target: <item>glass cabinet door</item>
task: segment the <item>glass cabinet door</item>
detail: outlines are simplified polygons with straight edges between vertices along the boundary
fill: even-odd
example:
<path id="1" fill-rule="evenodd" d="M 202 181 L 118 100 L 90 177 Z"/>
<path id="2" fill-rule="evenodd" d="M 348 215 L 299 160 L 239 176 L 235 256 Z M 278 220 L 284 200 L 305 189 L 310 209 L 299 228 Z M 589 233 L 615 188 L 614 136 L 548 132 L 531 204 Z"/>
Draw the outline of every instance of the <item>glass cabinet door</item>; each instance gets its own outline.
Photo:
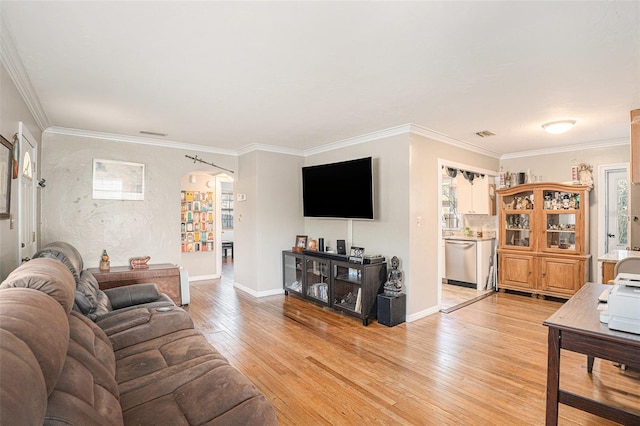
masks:
<path id="1" fill-rule="evenodd" d="M 302 257 L 294 254 L 287 254 L 284 255 L 284 269 L 283 273 L 284 277 L 284 287 L 285 291 L 291 291 L 303 295 L 303 262 Z"/>
<path id="2" fill-rule="evenodd" d="M 576 224 L 577 216 L 581 207 L 580 193 L 565 192 L 545 190 L 543 193 L 543 212 L 545 231 L 542 249 L 546 251 L 577 251 L 576 242 Z"/>
<path id="3" fill-rule="evenodd" d="M 522 247 L 529 248 L 531 243 L 530 236 L 530 224 L 531 218 L 529 213 L 507 213 L 505 216 L 505 246 Z"/>
<path id="4" fill-rule="evenodd" d="M 567 250 L 576 251 L 576 215 L 572 213 L 552 213 L 546 212 L 546 227 L 545 248 L 550 249 Z"/>
<path id="5" fill-rule="evenodd" d="M 333 307 L 338 308 L 359 314 L 362 314 L 362 300 L 363 296 L 362 277 L 362 268 L 353 268 L 346 264 L 334 264 L 333 286 Z"/>
<path id="6" fill-rule="evenodd" d="M 533 250 L 534 243 L 532 239 L 533 235 L 531 229 L 534 220 L 534 192 L 530 189 L 523 189 L 522 191 L 508 195 L 502 196 L 502 230 L 500 238 L 501 240 L 501 247 L 527 251 Z"/>
<path id="7" fill-rule="evenodd" d="M 328 305 L 329 301 L 329 297 L 330 261 L 325 259 L 315 258 L 307 256 L 305 259 L 305 269 L 306 273 L 305 277 L 306 293 L 307 297 Z"/>

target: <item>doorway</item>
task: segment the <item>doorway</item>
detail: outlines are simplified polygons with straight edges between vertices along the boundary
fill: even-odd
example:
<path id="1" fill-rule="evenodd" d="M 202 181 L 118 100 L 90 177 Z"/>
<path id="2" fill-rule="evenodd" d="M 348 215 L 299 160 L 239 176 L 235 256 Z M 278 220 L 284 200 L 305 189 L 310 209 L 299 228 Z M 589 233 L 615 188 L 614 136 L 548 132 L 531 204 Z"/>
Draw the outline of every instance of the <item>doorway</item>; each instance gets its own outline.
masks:
<path id="1" fill-rule="evenodd" d="M 18 175 L 18 217 L 19 225 L 18 229 L 19 233 L 18 244 L 19 259 L 23 262 L 29 261 L 37 249 L 38 242 L 37 225 L 37 202 L 36 198 L 37 178 L 36 171 L 37 151 L 37 142 L 24 124 L 25 123 L 19 122 L 18 140 L 19 154 L 21 166 Z"/>
<path id="2" fill-rule="evenodd" d="M 496 281 L 495 241 L 497 226 L 497 217 L 495 213 L 495 179 L 497 172 L 441 159 L 438 160 L 438 174 L 440 217 L 438 224 L 441 241 L 438 256 L 439 261 L 438 302 L 441 312 L 449 313 L 490 295 L 495 291 Z M 491 239 L 490 249 L 478 250 L 473 260 L 473 271 L 486 271 L 487 274 L 478 272 L 477 278 L 482 284 L 470 287 L 461 282 L 445 279 L 447 262 L 445 242 L 451 239 L 466 239 L 474 240 L 474 248 L 482 240 Z M 471 182 L 472 190 L 463 192 L 467 198 L 461 201 L 476 202 L 479 210 L 462 208 L 459 199 L 461 192 L 458 187 L 458 173 L 461 178 L 463 173 L 472 174 L 478 177 L 475 187 Z M 487 197 L 483 200 L 479 199 L 483 193 Z"/>
<path id="3" fill-rule="evenodd" d="M 630 246 L 629 221 L 629 190 L 628 163 L 619 163 L 617 164 L 602 165 L 598 167 L 600 185 L 598 185 L 598 199 L 604 201 L 598 203 L 598 257 L 616 250 L 628 250 Z M 602 276 L 599 271 L 597 276 Z"/>
<path id="4" fill-rule="evenodd" d="M 234 183 L 232 178 L 225 175 L 219 177 L 220 198 L 220 229 L 221 251 L 220 255 L 221 259 L 221 274 L 224 281 L 233 281 L 235 249 L 234 226 Z"/>
<path id="5" fill-rule="evenodd" d="M 181 266 L 188 270 L 189 276 L 189 281 L 200 281 L 220 278 L 223 271 L 222 258 L 226 260 L 226 268 L 232 267 L 235 247 L 233 241 L 233 179 L 223 173 L 214 173 L 210 171 L 195 170 L 181 177 L 180 201 L 181 205 Z"/>

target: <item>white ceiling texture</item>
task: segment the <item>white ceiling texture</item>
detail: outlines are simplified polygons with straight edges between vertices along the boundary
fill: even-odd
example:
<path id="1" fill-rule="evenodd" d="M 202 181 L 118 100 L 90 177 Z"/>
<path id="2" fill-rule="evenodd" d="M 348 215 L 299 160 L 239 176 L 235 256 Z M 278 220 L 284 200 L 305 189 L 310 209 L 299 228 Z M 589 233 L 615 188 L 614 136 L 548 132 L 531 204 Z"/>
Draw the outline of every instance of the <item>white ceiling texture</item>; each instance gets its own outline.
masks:
<path id="1" fill-rule="evenodd" d="M 640 107 L 640 1 L 600 1 L 344 2 L 82 1 L 0 1 L 5 49 L 17 56 L 29 84 L 40 126 L 141 137 L 140 130 L 168 134 L 154 139 L 238 151 L 257 146 L 307 153 L 327 145 L 376 132 L 412 128 L 472 147 L 497 157 L 564 146 L 590 146 L 629 143 L 629 111 Z M 564 135 L 547 135 L 541 128 L 542 123 L 563 119 L 576 119 L 576 127 Z M 475 132 L 489 130 L 497 135 L 481 139 Z"/>

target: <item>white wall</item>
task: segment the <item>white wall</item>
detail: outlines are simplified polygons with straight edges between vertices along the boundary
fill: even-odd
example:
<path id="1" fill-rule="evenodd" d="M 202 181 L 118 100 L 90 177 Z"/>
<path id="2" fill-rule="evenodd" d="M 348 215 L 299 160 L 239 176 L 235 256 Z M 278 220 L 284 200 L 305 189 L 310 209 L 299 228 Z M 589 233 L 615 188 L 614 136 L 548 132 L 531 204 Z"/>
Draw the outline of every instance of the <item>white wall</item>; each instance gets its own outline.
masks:
<path id="1" fill-rule="evenodd" d="M 129 143 L 83 136 L 54 134 L 45 131 L 42 146 L 42 177 L 47 178 L 47 186 L 42 192 L 42 244 L 57 240 L 69 241 L 81 252 L 87 267 L 96 267 L 103 249 L 107 249 L 111 258 L 111 266 L 126 265 L 132 256 L 151 256 L 151 263 L 170 263 L 179 264 L 181 260 L 180 239 L 180 193 L 181 177 L 193 170 L 193 162 L 184 156 L 196 154 L 200 157 L 232 170 L 237 169 L 237 157 L 196 151 Z M 145 201 L 92 200 L 92 162 L 93 158 L 145 163 Z"/>
<path id="2" fill-rule="evenodd" d="M 34 118 L 9 75 L 3 63 L 0 63 L 0 134 L 11 143 L 13 139 L 13 135 L 18 132 L 18 123 L 23 121 L 36 140 L 41 141 L 41 132 Z M 0 281 L 4 280 L 9 273 L 19 265 L 18 248 L 18 191 L 17 180 L 12 180 L 10 212 L 16 220 L 12 230 L 10 226 L 10 219 L 0 220 Z"/>
<path id="3" fill-rule="evenodd" d="M 408 239 L 409 173 L 409 136 L 405 134 L 342 148 L 306 157 L 305 166 L 316 165 L 350 160 L 371 156 L 373 160 L 374 178 L 374 220 L 352 220 L 353 241 L 349 241 L 348 228 L 348 219 L 327 219 L 305 218 L 305 233 L 311 239 L 325 238 L 325 244 L 335 249 L 337 239 L 347 239 L 347 253 L 350 245 L 364 247 L 367 254 L 381 254 L 388 258 L 395 255 L 404 260 L 409 256 L 407 243 Z M 301 170 L 298 177 L 301 181 Z"/>
<path id="4" fill-rule="evenodd" d="M 610 147 L 566 152 L 533 156 L 503 160 L 500 165 L 508 172 L 519 172 L 531 169 L 533 175 L 542 175 L 544 182 L 571 182 L 571 164 L 574 159 L 579 163 L 586 163 L 593 166 L 594 189 L 599 185 L 597 173 L 598 165 L 629 162 L 630 153 L 628 144 Z M 592 255 L 590 280 L 598 280 L 597 258 L 604 253 L 598 253 L 598 238 L 601 232 L 598 225 L 598 205 L 597 190 L 590 191 L 589 227 L 590 233 L 589 237 L 590 251 Z M 635 234 L 632 229 L 632 236 Z"/>
<path id="5" fill-rule="evenodd" d="M 234 184 L 236 194 L 246 194 L 246 201 L 236 201 L 234 231 L 235 239 L 234 270 L 236 286 L 257 296 L 280 293 L 282 289 L 282 250 L 291 249 L 297 234 L 301 234 L 304 229 L 302 217 L 301 191 L 301 177 L 302 157 L 291 155 L 260 151 L 254 151 L 240 156 L 238 180 Z"/>

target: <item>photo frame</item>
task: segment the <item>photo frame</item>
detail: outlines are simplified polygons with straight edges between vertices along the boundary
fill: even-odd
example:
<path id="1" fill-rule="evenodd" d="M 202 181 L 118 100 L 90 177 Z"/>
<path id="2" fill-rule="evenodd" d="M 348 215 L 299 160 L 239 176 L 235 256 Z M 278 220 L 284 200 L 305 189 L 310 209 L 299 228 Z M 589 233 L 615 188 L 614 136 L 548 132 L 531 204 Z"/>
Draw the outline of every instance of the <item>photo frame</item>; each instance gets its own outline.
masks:
<path id="1" fill-rule="evenodd" d="M 137 163 L 113 160 L 93 159 L 93 199 L 118 200 L 144 200 L 145 179 L 145 165 L 141 163 Z"/>
<path id="2" fill-rule="evenodd" d="M 297 235 L 295 245 L 296 248 L 302 249 L 306 249 L 307 245 L 308 236 L 306 235 Z"/>
<path id="3" fill-rule="evenodd" d="M 6 139 L 0 135 L 0 219 L 10 219 L 10 213 L 11 189 L 13 154 L 13 145 Z"/>
<path id="4" fill-rule="evenodd" d="M 363 261 L 365 249 L 363 247 L 359 247 L 351 246 L 350 251 L 349 262 L 361 264 L 363 264 Z"/>

